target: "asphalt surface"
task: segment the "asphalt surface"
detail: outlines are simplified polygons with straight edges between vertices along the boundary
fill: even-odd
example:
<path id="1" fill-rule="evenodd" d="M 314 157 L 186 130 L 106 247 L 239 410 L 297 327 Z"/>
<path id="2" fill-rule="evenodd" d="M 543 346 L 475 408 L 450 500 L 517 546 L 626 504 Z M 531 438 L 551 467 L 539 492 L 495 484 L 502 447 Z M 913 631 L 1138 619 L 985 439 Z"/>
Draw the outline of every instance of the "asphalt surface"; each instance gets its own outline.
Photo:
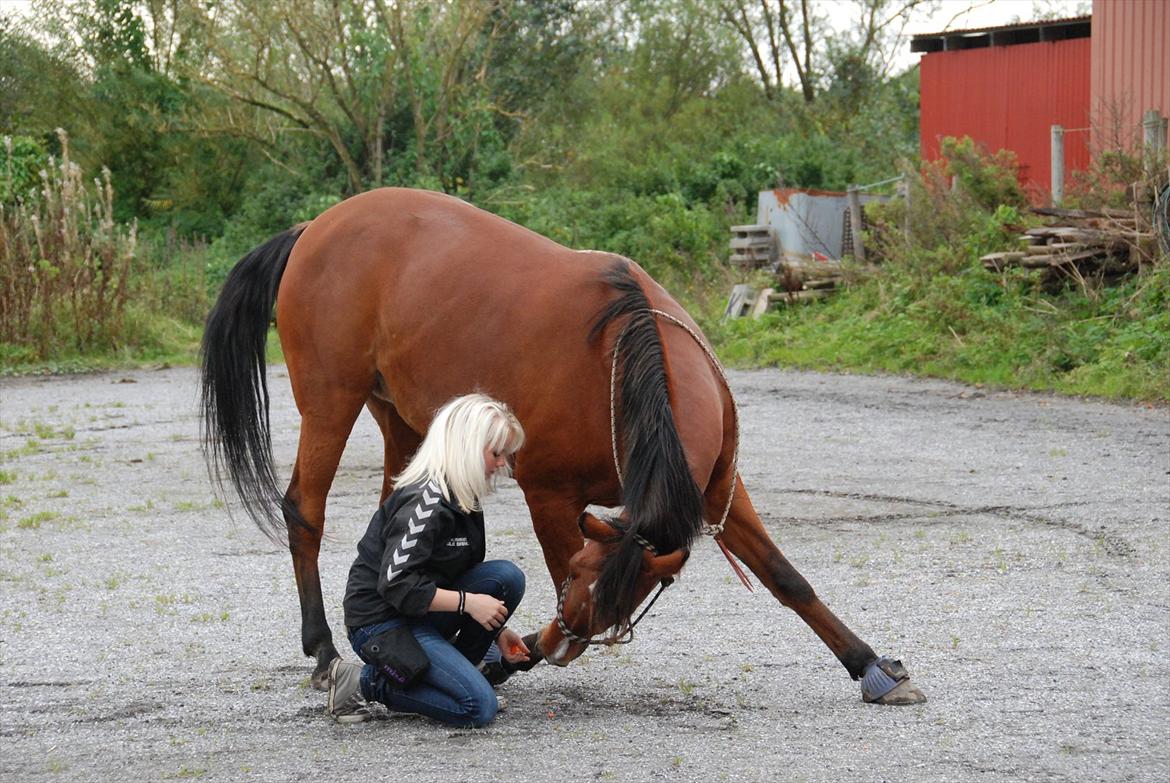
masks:
<path id="1" fill-rule="evenodd" d="M 743 424 L 741 471 L 771 534 L 835 612 L 875 649 L 903 660 L 930 701 L 908 709 L 864 705 L 857 687 L 811 631 L 767 593 L 744 591 L 711 541 L 701 540 L 679 583 L 663 595 L 629 646 L 589 652 L 566 670 L 542 665 L 502 686 L 511 706 L 486 730 L 453 730 L 417 717 L 390 715 L 358 726 L 339 726 L 323 715 L 324 695 L 307 687 L 311 664 L 299 651 L 299 614 L 288 554 L 216 500 L 197 445 L 194 370 L 171 369 L 108 375 L 0 380 L 0 781 L 174 780 L 647 781 L 1163 781 L 1170 770 L 1170 410 L 1023 394 L 991 393 L 943 382 L 769 371 L 731 372 Z M 381 486 L 380 445 L 373 422 L 364 416 L 356 428 L 332 494 L 321 562 L 328 617 L 337 629 L 345 574 Z M 550 620 L 555 600 L 519 491 L 510 484 L 486 504 L 489 555 L 515 559 L 529 574 L 529 592 L 513 624 L 525 633 Z M 276 462 L 287 477 L 299 428 L 283 367 L 271 367 Z"/>

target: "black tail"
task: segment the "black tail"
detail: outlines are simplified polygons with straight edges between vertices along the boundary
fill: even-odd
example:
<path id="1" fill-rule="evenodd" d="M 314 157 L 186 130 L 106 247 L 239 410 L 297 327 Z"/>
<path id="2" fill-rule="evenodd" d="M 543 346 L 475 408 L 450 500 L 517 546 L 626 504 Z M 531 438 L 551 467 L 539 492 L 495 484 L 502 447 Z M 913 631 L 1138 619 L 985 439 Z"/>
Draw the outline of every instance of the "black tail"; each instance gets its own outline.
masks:
<path id="1" fill-rule="evenodd" d="M 202 444 L 212 478 L 223 489 L 225 469 L 248 515 L 275 541 L 287 540 L 286 523 L 275 512 L 279 508 L 295 520 L 301 520 L 296 507 L 285 501 L 274 471 L 269 423 L 269 395 L 266 382 L 266 338 L 279 285 L 291 251 L 303 228 L 299 226 L 277 235 L 242 258 L 232 269 L 207 320 L 201 346 L 202 376 L 201 386 Z"/>
<path id="2" fill-rule="evenodd" d="M 649 301 L 631 272 L 628 262 L 619 262 L 608 271 L 604 280 L 621 294 L 598 315 L 589 338 L 596 339 L 611 321 L 626 316 L 619 357 L 621 433 L 624 441 L 623 502 L 629 526 L 616 554 L 607 561 L 596 584 L 593 603 L 595 621 L 607 627 L 625 626 L 636 608 L 634 591 L 642 567 L 643 547 L 635 539 L 635 534 L 651 542 L 660 554 L 690 547 L 702 524 L 702 495 L 690 473 L 670 405 L 663 349 Z"/>

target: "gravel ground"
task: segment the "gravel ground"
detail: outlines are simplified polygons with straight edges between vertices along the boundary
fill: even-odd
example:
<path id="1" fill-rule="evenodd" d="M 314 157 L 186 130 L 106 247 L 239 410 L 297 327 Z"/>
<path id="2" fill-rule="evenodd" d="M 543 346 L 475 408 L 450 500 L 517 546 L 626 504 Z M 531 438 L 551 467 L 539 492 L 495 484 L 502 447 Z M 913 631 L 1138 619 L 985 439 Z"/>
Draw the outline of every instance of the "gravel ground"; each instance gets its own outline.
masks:
<path id="1" fill-rule="evenodd" d="M 798 618 L 766 594 L 745 592 L 711 541 L 701 541 L 677 585 L 664 594 L 629 646 L 589 652 L 566 670 L 542 665 L 504 685 L 510 707 L 488 729 L 461 731 L 400 714 L 345 728 L 323 716 L 324 695 L 308 688 L 310 661 L 299 653 L 299 611 L 288 555 L 216 500 L 203 468 L 194 417 L 196 376 L 191 368 L 0 382 L 0 781 L 357 779 L 361 773 L 410 781 L 566 780 L 1001 781 L 1161 781 L 1170 774 L 1170 410 L 993 392 L 941 382 L 768 371 L 730 373 L 744 424 L 741 469 L 771 534 L 834 610 L 879 652 L 902 658 L 930 700 L 920 707 L 884 708 L 861 704 L 857 686 Z M 380 445 L 373 422 L 362 417 L 330 499 L 330 524 L 321 559 L 328 617 L 339 628 L 344 577 L 380 487 Z M 519 491 L 509 484 L 487 504 L 489 554 L 517 560 L 529 573 L 529 593 L 513 625 L 526 632 L 549 620 L 555 601 Z M 288 475 L 298 427 L 283 367 L 271 367 L 276 461 Z"/>

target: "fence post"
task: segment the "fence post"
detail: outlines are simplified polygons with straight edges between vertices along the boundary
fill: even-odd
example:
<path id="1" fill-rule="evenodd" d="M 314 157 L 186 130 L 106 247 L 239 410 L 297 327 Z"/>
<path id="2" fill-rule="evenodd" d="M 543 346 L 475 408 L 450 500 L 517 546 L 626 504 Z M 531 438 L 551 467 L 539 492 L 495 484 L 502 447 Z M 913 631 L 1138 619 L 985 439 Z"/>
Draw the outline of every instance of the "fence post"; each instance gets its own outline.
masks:
<path id="1" fill-rule="evenodd" d="M 1053 206 L 1058 206 L 1062 203 L 1064 194 L 1064 131 L 1061 125 L 1053 124 L 1051 128 L 1051 193 Z"/>
<path id="2" fill-rule="evenodd" d="M 905 214 L 903 228 L 905 238 L 908 241 L 911 235 L 911 190 L 909 180 L 909 175 L 905 175 L 904 179 L 899 183 L 898 188 L 899 193 L 903 199 L 904 203 Z"/>
<path id="3" fill-rule="evenodd" d="M 1157 109 L 1150 109 L 1144 113 L 1142 122 L 1143 130 L 1143 156 L 1144 166 L 1147 176 L 1152 175 L 1155 167 L 1166 155 L 1166 121 Z"/>
<path id="4" fill-rule="evenodd" d="M 854 260 L 859 264 L 865 264 L 865 251 L 863 246 L 860 192 L 856 186 L 849 186 L 847 193 L 850 215 L 850 223 L 853 240 L 853 252 Z"/>

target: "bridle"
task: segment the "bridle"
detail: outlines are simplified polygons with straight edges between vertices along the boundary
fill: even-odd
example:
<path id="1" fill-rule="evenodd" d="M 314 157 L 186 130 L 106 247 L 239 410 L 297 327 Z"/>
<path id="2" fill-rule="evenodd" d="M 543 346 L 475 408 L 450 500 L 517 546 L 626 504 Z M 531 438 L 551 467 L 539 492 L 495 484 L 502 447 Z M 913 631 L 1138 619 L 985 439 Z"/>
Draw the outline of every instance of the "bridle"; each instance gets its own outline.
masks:
<path id="1" fill-rule="evenodd" d="M 556 623 L 564 638 L 576 643 L 588 646 L 628 644 L 633 640 L 634 628 L 652 607 L 664 590 L 673 583 L 674 578 L 670 576 L 662 578 L 657 592 L 638 616 L 623 629 L 614 635 L 603 639 L 594 639 L 576 634 L 569 629 L 564 619 L 564 605 L 572 579 L 573 574 L 569 573 L 562 584 L 557 601 Z M 645 538 L 635 533 L 634 540 L 652 555 L 657 555 L 657 549 Z M 617 531 L 624 533 L 624 529 L 611 519 L 605 517 L 604 521 Z"/>

